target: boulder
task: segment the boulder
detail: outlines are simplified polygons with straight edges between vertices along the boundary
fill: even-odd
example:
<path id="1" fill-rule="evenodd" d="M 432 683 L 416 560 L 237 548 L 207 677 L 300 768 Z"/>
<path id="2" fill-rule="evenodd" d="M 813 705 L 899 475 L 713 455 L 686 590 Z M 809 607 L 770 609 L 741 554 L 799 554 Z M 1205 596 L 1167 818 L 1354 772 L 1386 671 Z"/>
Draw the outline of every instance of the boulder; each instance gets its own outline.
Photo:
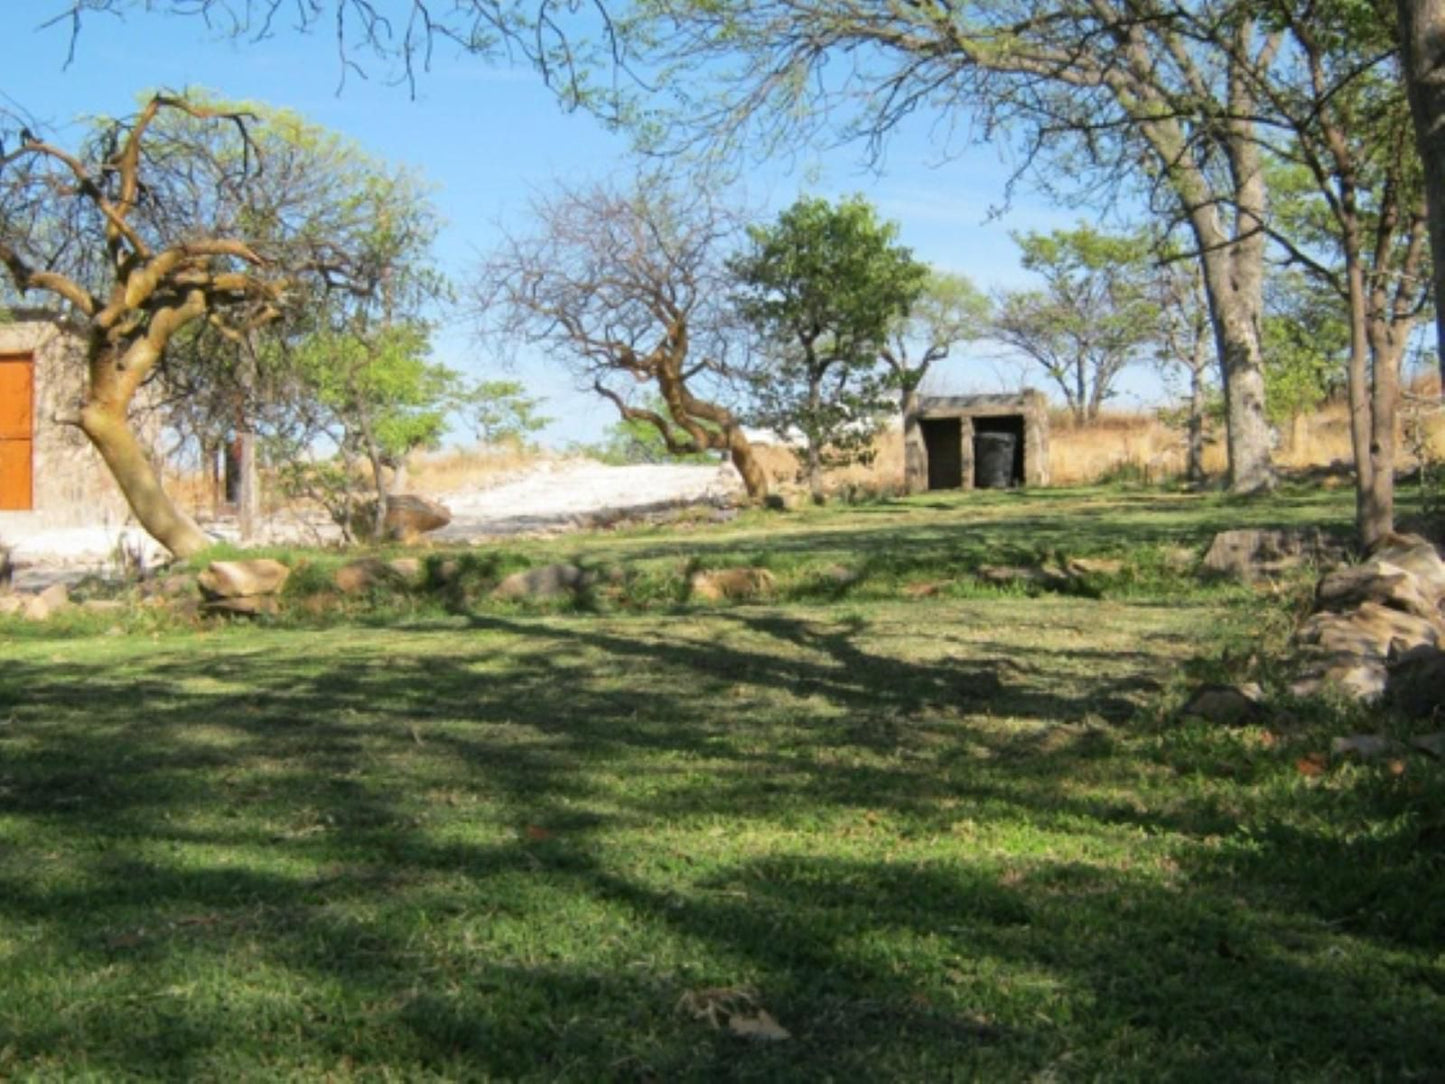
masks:
<path id="1" fill-rule="evenodd" d="M 1389 663 L 1386 693 L 1389 700 L 1405 715 L 1418 718 L 1433 717 L 1445 702 L 1445 651 L 1434 645 L 1421 645 L 1403 653 Z"/>
<path id="2" fill-rule="evenodd" d="M 1331 744 L 1331 757 L 1336 758 L 1353 757 L 1363 761 L 1377 760 L 1388 755 L 1396 755 L 1405 751 L 1404 746 L 1396 740 L 1378 735 L 1364 734 L 1333 738 Z"/>
<path id="3" fill-rule="evenodd" d="M 1438 646 L 1441 635 L 1436 622 L 1374 602 L 1365 602 L 1349 613 L 1320 612 L 1307 619 L 1297 634 L 1298 642 L 1330 655 L 1351 655 L 1386 662 L 1393 653 L 1400 654 L 1422 644 Z"/>
<path id="4" fill-rule="evenodd" d="M 503 579 L 492 592 L 492 597 L 499 600 L 512 601 L 561 597 L 578 593 L 591 585 L 594 577 L 577 566 L 569 564 L 553 564 L 514 573 Z"/>
<path id="5" fill-rule="evenodd" d="M 404 558 L 385 561 L 375 557 L 365 557 L 351 562 L 337 569 L 332 577 L 335 587 L 343 594 L 359 594 L 379 585 L 403 586 L 416 582 L 420 577 L 422 570 L 421 562 L 414 558 Z"/>
<path id="6" fill-rule="evenodd" d="M 203 592 L 209 600 L 230 599 L 272 595 L 280 591 L 291 571 L 287 566 L 273 559 L 259 558 L 246 560 L 214 562 L 196 578 Z"/>
<path id="7" fill-rule="evenodd" d="M 1202 561 L 1201 568 L 1204 574 L 1250 582 L 1261 577 L 1277 575 L 1309 562 L 1320 565 L 1338 563 L 1346 557 L 1348 549 L 1338 540 L 1316 528 L 1301 529 L 1239 529 L 1222 532 L 1216 535 Z"/>
<path id="8" fill-rule="evenodd" d="M 1194 691 L 1180 711 L 1181 718 L 1195 717 L 1210 723 L 1226 726 L 1244 726 L 1260 721 L 1265 715 L 1262 690 L 1255 682 L 1243 685 L 1205 684 Z"/>
<path id="9" fill-rule="evenodd" d="M 1073 557 L 1066 560 L 1064 569 L 1070 576 L 1077 577 L 1093 576 L 1110 577 L 1120 575 L 1125 567 L 1123 559 L 1109 558 L 1089 558 Z"/>
<path id="10" fill-rule="evenodd" d="M 1311 659 L 1304 672 L 1290 687 L 1291 693 L 1298 697 L 1317 696 L 1328 689 L 1362 701 L 1374 701 L 1384 695 L 1389 680 L 1384 661 L 1347 655 Z"/>
<path id="11" fill-rule="evenodd" d="M 416 494 L 399 494 L 388 497 L 382 527 L 384 538 L 411 543 L 421 535 L 447 526 L 452 518 L 450 510 L 439 502 Z M 375 501 L 363 504 L 354 515 L 352 523 L 354 533 L 363 538 L 372 536 L 375 514 Z"/>
<path id="12" fill-rule="evenodd" d="M 87 613 L 98 614 L 115 614 L 126 610 L 126 603 L 118 599 L 89 599 L 80 604 L 80 608 Z"/>
<path id="13" fill-rule="evenodd" d="M 1387 564 L 1414 576 L 1422 593 L 1433 601 L 1438 608 L 1445 595 L 1445 564 L 1435 546 L 1428 540 L 1417 535 L 1389 534 L 1373 547 L 1369 563 Z"/>
<path id="14" fill-rule="evenodd" d="M 1439 626 L 1441 621 L 1438 599 L 1422 587 L 1421 579 L 1407 570 L 1376 557 L 1360 565 L 1337 567 L 1324 575 L 1316 588 L 1317 609 L 1337 612 L 1353 610 L 1366 603 L 1372 603 L 1419 617 Z"/>
<path id="15" fill-rule="evenodd" d="M 689 579 L 690 597 L 706 601 L 739 600 L 754 598 L 770 594 L 775 586 L 775 579 L 767 569 L 752 567 L 735 568 L 695 572 Z"/>
<path id="16" fill-rule="evenodd" d="M 29 596 L 12 594 L 2 594 L 0 598 L 0 615 L 6 616 L 16 614 L 22 610 Z"/>
<path id="17" fill-rule="evenodd" d="M 251 596 L 225 597 L 212 599 L 206 602 L 202 608 L 204 612 L 212 614 L 222 613 L 245 616 L 274 615 L 279 612 L 279 603 L 273 595 L 253 595 Z"/>
<path id="18" fill-rule="evenodd" d="M 1435 759 L 1445 759 L 1445 732 L 1434 732 L 1436 733 L 1415 736 L 1409 740 L 1410 747 L 1423 753 Z"/>

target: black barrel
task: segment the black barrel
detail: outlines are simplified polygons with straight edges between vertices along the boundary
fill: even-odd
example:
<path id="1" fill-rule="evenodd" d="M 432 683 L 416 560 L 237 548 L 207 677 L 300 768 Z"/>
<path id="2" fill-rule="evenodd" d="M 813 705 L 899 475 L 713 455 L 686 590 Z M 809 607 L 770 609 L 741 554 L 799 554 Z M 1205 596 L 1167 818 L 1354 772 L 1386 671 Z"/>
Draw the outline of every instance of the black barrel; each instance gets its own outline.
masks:
<path id="1" fill-rule="evenodd" d="M 1006 432 L 984 432 L 976 434 L 974 440 L 976 484 L 980 488 L 1009 488 L 1015 483 L 1014 468 L 1017 435 Z"/>

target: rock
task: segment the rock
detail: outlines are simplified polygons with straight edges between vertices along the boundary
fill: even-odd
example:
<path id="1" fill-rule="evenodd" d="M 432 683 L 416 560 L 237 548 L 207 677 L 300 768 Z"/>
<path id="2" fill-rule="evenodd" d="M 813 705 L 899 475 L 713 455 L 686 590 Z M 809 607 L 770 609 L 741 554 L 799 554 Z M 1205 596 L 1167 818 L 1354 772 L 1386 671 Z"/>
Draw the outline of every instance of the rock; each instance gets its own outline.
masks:
<path id="1" fill-rule="evenodd" d="M 983 582 L 998 586 L 1008 586 L 1016 584 L 1029 585 L 1055 590 L 1066 588 L 1071 578 L 1059 567 L 1051 563 L 1038 567 L 981 565 L 974 574 Z"/>
<path id="2" fill-rule="evenodd" d="M 727 523 L 736 519 L 739 515 L 739 511 L 736 507 L 728 507 L 713 508 L 708 514 L 707 518 L 709 522 L 716 523 Z"/>
<path id="3" fill-rule="evenodd" d="M 6 594 L 0 596 L 0 616 L 14 615 L 23 608 L 28 598 L 24 595 Z"/>
<path id="4" fill-rule="evenodd" d="M 1445 701 L 1445 652 L 1436 646 L 1421 645 L 1403 653 L 1389 662 L 1386 693 L 1389 699 L 1404 715 L 1416 718 L 1432 717 Z"/>
<path id="5" fill-rule="evenodd" d="M 1374 701 L 1384 695 L 1388 682 L 1388 674 L 1383 661 L 1349 656 L 1338 656 L 1312 662 L 1302 677 L 1290 686 L 1291 693 L 1298 697 L 1316 696 L 1330 689 L 1361 701 Z"/>
<path id="6" fill-rule="evenodd" d="M 1352 612 L 1341 614 L 1326 612 L 1315 614 L 1304 623 L 1297 634 L 1298 643 L 1317 647 L 1323 654 L 1352 656 L 1384 662 L 1391 657 L 1392 648 L 1397 655 L 1422 644 L 1437 646 L 1441 635 L 1435 623 L 1424 618 L 1387 607 L 1377 602 L 1365 602 Z"/>
<path id="7" fill-rule="evenodd" d="M 205 595 L 212 600 L 272 595 L 280 591 L 291 571 L 287 566 L 273 559 L 259 558 L 246 560 L 213 562 L 196 579 Z"/>
<path id="8" fill-rule="evenodd" d="M 791 490 L 785 491 L 769 493 L 763 500 L 764 508 L 774 511 L 795 511 L 806 503 L 807 498 L 802 492 Z"/>
<path id="9" fill-rule="evenodd" d="M 1400 743 L 1392 739 L 1376 735 L 1360 734 L 1332 739 L 1331 745 L 1331 757 L 1338 758 L 1351 756 L 1368 761 L 1403 752 L 1404 748 Z"/>
<path id="10" fill-rule="evenodd" d="M 64 583 L 53 583 L 38 594 L 38 598 L 45 602 L 51 613 L 59 612 L 71 606 L 68 590 Z"/>
<path id="11" fill-rule="evenodd" d="M 420 579 L 422 571 L 422 563 L 416 558 L 403 558 L 385 561 L 375 557 L 365 557 L 353 561 L 337 569 L 332 576 L 335 587 L 343 594 L 359 594 L 379 585 L 404 586 L 414 583 Z"/>
<path id="12" fill-rule="evenodd" d="M 409 583 L 415 583 L 422 578 L 424 567 L 420 559 L 413 557 L 393 558 L 386 562 L 386 566 L 392 574 Z"/>
<path id="13" fill-rule="evenodd" d="M 1445 732 L 1437 732 L 1431 734 L 1415 736 L 1409 740 L 1410 747 L 1436 759 L 1445 759 Z"/>
<path id="14" fill-rule="evenodd" d="M 1276 575 L 1310 562 L 1320 565 L 1338 563 L 1346 557 L 1346 546 L 1317 528 L 1303 529 L 1240 529 L 1222 532 L 1216 535 L 1202 561 L 1201 570 L 1209 575 L 1250 582 L 1262 576 Z"/>
<path id="15" fill-rule="evenodd" d="M 1197 689 L 1190 697 L 1180 711 L 1181 718 L 1194 717 L 1210 723 L 1226 726 L 1240 726 L 1252 724 L 1262 719 L 1265 713 L 1262 690 L 1255 682 L 1241 685 L 1206 684 Z"/>
<path id="16" fill-rule="evenodd" d="M 840 587 L 850 586 L 858 582 L 863 577 L 860 571 L 842 565 L 832 565 L 823 571 L 822 578 Z"/>
<path id="17" fill-rule="evenodd" d="M 579 567 L 569 564 L 553 564 L 511 574 L 502 580 L 491 593 L 491 598 L 507 601 L 530 599 L 555 598 L 578 593 L 592 584 L 594 578 Z"/>
<path id="18" fill-rule="evenodd" d="M 770 594 L 775 586 L 775 578 L 766 568 L 745 567 L 695 572 L 689 579 L 690 597 L 706 601 L 739 600 L 754 598 Z"/>
<path id="19" fill-rule="evenodd" d="M 1423 588 L 1438 600 L 1445 597 L 1445 564 L 1436 548 L 1429 540 L 1417 535 L 1390 534 L 1385 537 L 1371 550 L 1370 560 L 1384 562 L 1405 570 L 1418 578 Z"/>
<path id="20" fill-rule="evenodd" d="M 1338 611 L 1353 610 L 1368 602 L 1417 616 L 1438 625 L 1440 620 L 1439 600 L 1423 591 L 1420 578 L 1400 567 L 1376 557 L 1362 565 L 1336 567 L 1321 578 L 1316 590 L 1316 602 L 1319 609 Z"/>
<path id="21" fill-rule="evenodd" d="M 87 613 L 102 614 L 112 614 L 124 611 L 127 603 L 117 599 L 89 599 L 80 604 L 80 608 Z"/>
<path id="22" fill-rule="evenodd" d="M 1092 576 L 1116 576 L 1123 572 L 1124 566 L 1124 561 L 1120 559 L 1106 558 L 1069 558 L 1065 563 L 1065 571 L 1070 575 L 1075 577 Z"/>
<path id="23" fill-rule="evenodd" d="M 64 584 L 57 583 L 51 585 L 36 595 L 24 596 L 11 596 L 20 599 L 20 604 L 16 612 L 26 620 L 39 622 L 47 620 L 55 614 L 64 610 L 70 606 L 68 591 Z"/>
<path id="24" fill-rule="evenodd" d="M 385 538 L 411 543 L 421 535 L 447 526 L 452 518 L 450 510 L 439 502 L 416 494 L 402 494 L 388 496 L 382 530 Z M 353 520 L 354 531 L 361 537 L 370 537 L 374 520 L 375 501 L 360 507 Z"/>
<path id="25" fill-rule="evenodd" d="M 217 598 L 207 601 L 201 609 L 207 614 L 225 614 L 247 616 L 274 615 L 279 612 L 279 603 L 273 595 L 252 595 L 235 597 Z"/>

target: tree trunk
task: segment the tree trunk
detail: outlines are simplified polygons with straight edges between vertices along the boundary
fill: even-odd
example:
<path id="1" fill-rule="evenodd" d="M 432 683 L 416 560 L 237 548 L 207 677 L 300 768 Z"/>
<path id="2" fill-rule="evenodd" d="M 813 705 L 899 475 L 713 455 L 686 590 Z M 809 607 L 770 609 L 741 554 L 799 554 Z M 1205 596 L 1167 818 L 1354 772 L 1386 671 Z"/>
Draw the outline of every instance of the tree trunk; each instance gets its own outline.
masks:
<path id="1" fill-rule="evenodd" d="M 904 460 L 903 488 L 906 493 L 917 493 L 927 489 L 927 452 L 919 419 L 920 398 L 916 389 L 909 389 L 903 393 L 901 405 Z"/>
<path id="2" fill-rule="evenodd" d="M 749 500 L 760 502 L 767 497 L 769 490 L 767 474 L 758 461 L 755 451 L 740 429 L 734 426 L 725 430 L 726 448 L 732 463 L 742 477 Z"/>
<path id="3" fill-rule="evenodd" d="M 1242 290 L 1235 262 L 1225 252 L 1208 250 L 1208 239 L 1203 239 L 1206 290 L 1221 369 L 1221 379 L 1225 398 L 1230 490 L 1237 493 L 1256 493 L 1272 489 L 1275 480 L 1270 448 L 1270 432 L 1265 410 L 1266 397 L 1263 364 L 1258 333 L 1262 296 L 1252 285 Z M 1262 264 L 1257 268 L 1262 277 Z"/>
<path id="4" fill-rule="evenodd" d="M 806 464 L 807 481 L 811 496 L 815 503 L 822 503 L 824 497 L 823 490 L 821 451 L 812 424 L 807 435 Z M 815 425 L 822 403 L 821 384 L 822 374 L 819 370 L 810 379 L 807 404 L 810 418 Z"/>
<path id="5" fill-rule="evenodd" d="M 210 545 L 208 538 L 191 518 L 177 508 L 163 490 L 156 472 L 145 451 L 129 427 L 123 410 L 92 402 L 82 408 L 80 416 L 81 427 L 109 468 L 136 519 L 147 532 L 177 557 L 190 557 Z"/>
<path id="6" fill-rule="evenodd" d="M 258 530 L 260 515 L 260 497 L 256 455 L 256 436 L 247 428 L 239 434 L 239 488 L 237 505 L 239 537 L 244 542 L 254 538 Z"/>
<path id="7" fill-rule="evenodd" d="M 1367 548 L 1391 528 L 1389 522 L 1381 524 L 1382 496 L 1375 471 L 1376 461 L 1371 449 L 1374 429 L 1374 397 L 1372 393 L 1370 373 L 1370 347 L 1367 337 L 1363 273 L 1357 258 L 1350 261 L 1347 270 L 1350 329 L 1350 352 L 1347 374 L 1351 441 L 1356 473 L 1356 528 L 1361 545 Z M 1385 482 L 1389 488 L 1392 478 Z"/>
<path id="8" fill-rule="evenodd" d="M 1205 482 L 1204 463 L 1204 420 L 1205 392 L 1202 366 L 1196 362 L 1190 373 L 1190 393 L 1187 424 L 1187 455 L 1186 478 L 1191 485 L 1200 486 Z"/>
<path id="9" fill-rule="evenodd" d="M 1405 79 L 1427 191 L 1429 236 L 1433 260 L 1433 273 L 1439 365 L 1443 384 L 1445 380 L 1445 0 L 1397 0 Z"/>

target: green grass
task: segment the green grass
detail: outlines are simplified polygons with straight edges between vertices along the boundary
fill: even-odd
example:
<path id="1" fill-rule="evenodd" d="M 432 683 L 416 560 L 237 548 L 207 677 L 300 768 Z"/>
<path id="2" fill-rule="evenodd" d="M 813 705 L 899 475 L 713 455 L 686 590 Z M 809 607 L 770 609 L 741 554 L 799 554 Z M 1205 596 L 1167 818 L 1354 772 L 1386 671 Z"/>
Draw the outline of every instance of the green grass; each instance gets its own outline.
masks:
<path id="1" fill-rule="evenodd" d="M 286 1079 L 787 1080 L 1432 1078 L 1445 1057 L 1445 781 L 1428 761 L 1301 774 L 1295 761 L 1361 724 L 1362 715 L 1301 703 L 1263 728 L 1229 731 L 1176 721 L 1170 712 L 1196 677 L 1275 677 L 1267 657 L 1288 627 L 1289 594 L 1200 585 L 1161 557 L 1171 548 L 1198 550 L 1226 523 L 1348 523 L 1348 495 L 1295 492 L 1261 503 L 1098 490 L 914 501 L 512 545 L 492 569 L 566 558 L 625 568 L 626 587 L 589 609 L 560 612 L 489 603 L 483 595 L 382 597 L 318 620 L 296 613 L 266 624 L 185 626 L 149 615 L 0 630 L 0 1079 Z M 1130 567 L 1084 596 L 1012 594 L 969 582 L 972 568 L 1051 555 L 1129 555 Z M 714 607 L 681 600 L 668 586 L 688 564 L 755 563 L 775 570 L 780 597 L 766 603 Z M 740 1037 L 699 1008 L 726 1002 L 767 1010 L 792 1036 L 776 1043 Z M 844 590 L 814 590 L 834 563 L 864 573 Z M 946 581 L 949 590 L 911 601 L 898 591 L 915 580 Z"/>

